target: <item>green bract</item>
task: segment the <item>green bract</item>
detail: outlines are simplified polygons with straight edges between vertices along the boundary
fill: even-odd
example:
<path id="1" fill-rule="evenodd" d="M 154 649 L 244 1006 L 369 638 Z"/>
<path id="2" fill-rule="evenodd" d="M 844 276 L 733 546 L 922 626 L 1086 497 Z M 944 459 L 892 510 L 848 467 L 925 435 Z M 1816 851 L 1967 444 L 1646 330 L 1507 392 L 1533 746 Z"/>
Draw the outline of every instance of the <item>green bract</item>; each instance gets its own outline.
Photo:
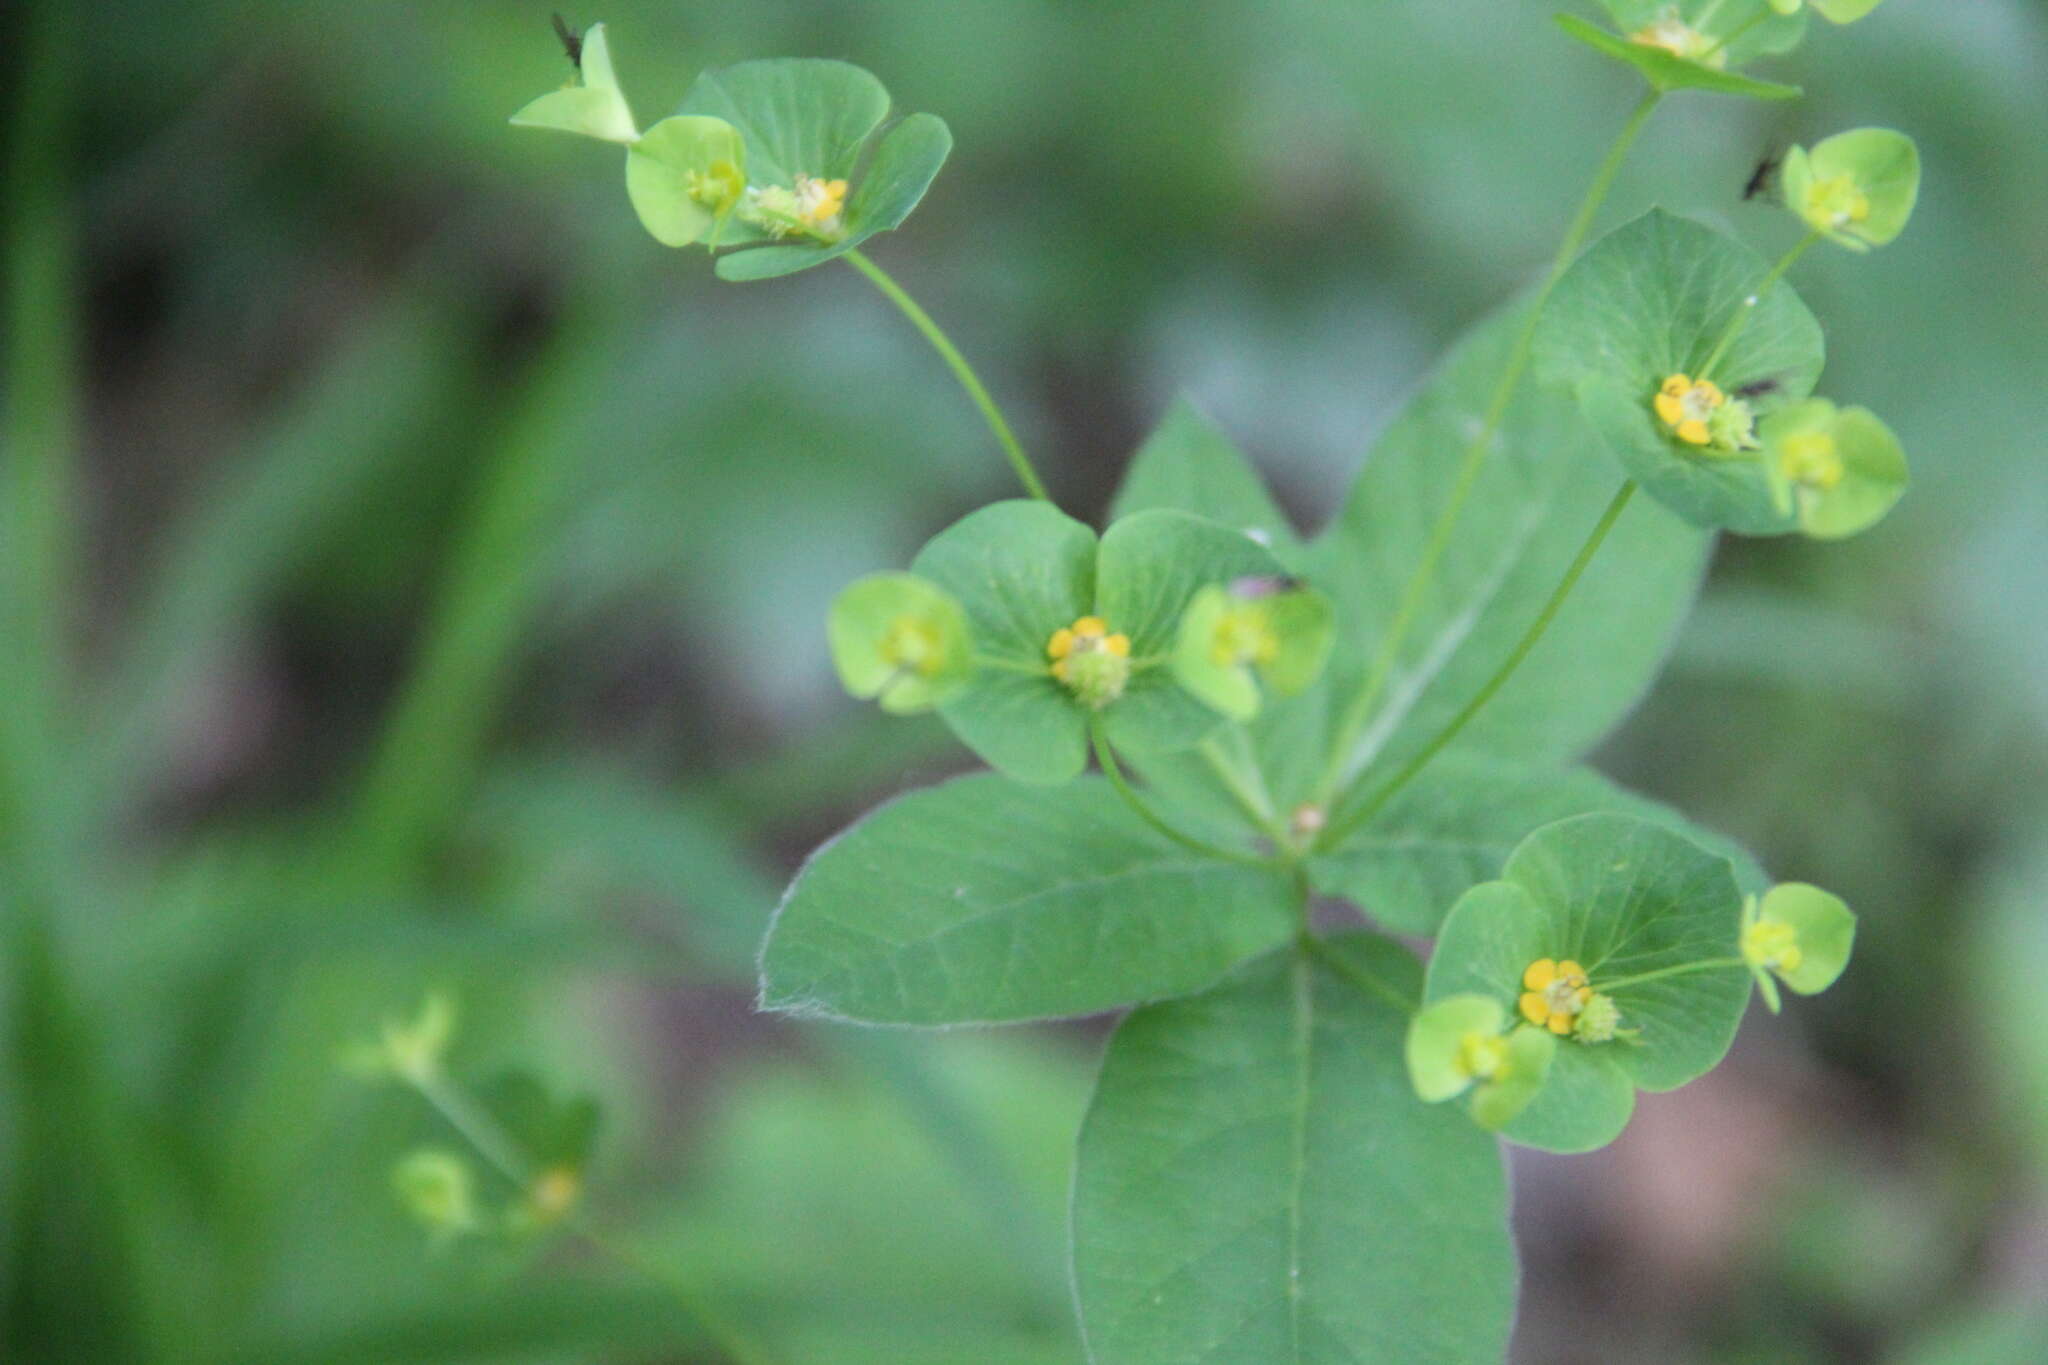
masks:
<path id="1" fill-rule="evenodd" d="M 1741 950 L 1767 1006 L 1775 1013 L 1781 1006 L 1774 976 L 1799 994 L 1812 995 L 1827 989 L 1843 973 L 1852 952 L 1857 918 L 1841 899 L 1817 887 L 1799 882 L 1777 885 L 1761 898 L 1750 896 L 1744 902 Z"/>
<path id="2" fill-rule="evenodd" d="M 1866 408 L 1839 409 L 1826 399 L 1811 399 L 1774 413 L 1762 423 L 1763 465 L 1780 510 L 1795 516 L 1802 531 L 1818 539 L 1835 539 L 1857 534 L 1883 518 L 1902 495 L 1909 479 L 1905 453 L 1891 430 Z"/>
<path id="3" fill-rule="evenodd" d="M 1502 1130 L 1513 1141 L 1561 1152 L 1602 1146 L 1620 1132 L 1632 1110 L 1634 1089 L 1669 1090 L 1692 1080 L 1718 1062 L 1733 1039 L 1749 990 L 1737 944 L 1742 902 L 1729 862 L 1663 827 L 1625 816 L 1587 815 L 1539 828 L 1511 856 L 1499 880 L 1474 887 L 1447 916 L 1430 963 L 1424 997 L 1429 1004 L 1463 994 L 1484 995 L 1531 1022 L 1529 973 L 1539 963 L 1582 966 L 1591 998 L 1611 1001 L 1612 1012 L 1599 1032 L 1567 1027 L 1542 1092 Z M 1568 1007 L 1587 1019 L 1607 1009 L 1573 999 Z"/>
<path id="4" fill-rule="evenodd" d="M 614 74 L 604 24 L 593 24 L 582 38 L 576 84 L 535 98 L 510 118 L 514 125 L 557 130 L 609 141 L 631 144 L 640 134 Z"/>
<path id="5" fill-rule="evenodd" d="M 912 570 L 954 595 L 967 610 L 980 666 L 968 686 L 938 708 L 955 733 L 990 764 L 1026 782 L 1065 782 L 1085 768 L 1090 721 L 1098 717 L 1111 744 L 1139 755 L 1190 747 L 1223 721 L 1175 681 L 1169 665 L 1184 610 L 1196 593 L 1210 584 L 1282 574 L 1270 552 L 1242 533 L 1178 511 L 1148 511 L 1119 520 L 1102 536 L 1043 502 L 1018 500 L 994 504 L 968 516 L 933 539 L 916 557 Z M 1120 653 L 1082 647 L 1064 657 L 1053 652 L 1056 636 L 1092 619 L 1104 625 L 1099 641 L 1122 641 Z M 1097 664 L 1123 674 L 1108 688 L 1092 671 Z M 1055 664 L 1069 661 L 1077 666 L 1056 677 Z"/>
<path id="6" fill-rule="evenodd" d="M 1569 35 L 1602 53 L 1634 67 L 1657 91 L 1668 93 L 1686 88 L 1760 99 L 1791 99 L 1801 93 L 1798 87 L 1744 77 L 1727 69 L 1761 55 L 1782 52 L 1797 44 L 1804 31 L 1804 16 L 1763 15 L 1765 0 L 1745 0 L 1717 6 L 1705 28 L 1685 23 L 1678 5 L 1660 0 L 1602 0 L 1622 33 L 1611 33 L 1568 13 L 1556 15 L 1556 21 Z"/>
<path id="7" fill-rule="evenodd" d="M 1917 198 L 1920 174 L 1917 146 L 1911 137 L 1891 129 L 1862 128 L 1835 135 L 1808 149 L 1794 147 L 1787 152 L 1783 167 L 1783 201 L 1815 231 L 1852 250 L 1863 251 L 1895 240 L 1910 218 Z"/>
<path id="8" fill-rule="evenodd" d="M 887 573 L 868 576 L 848 586 L 835 601 L 827 624 L 833 660 L 847 691 L 856 697 L 877 699 L 883 709 L 901 715 L 928 710 L 962 690 L 973 673 L 973 653 L 966 613 L 954 598 L 931 583 L 912 574 Z"/>
<path id="9" fill-rule="evenodd" d="M 733 126 L 719 119 L 700 116 L 675 116 L 657 123 L 628 149 L 626 179 L 629 196 L 644 227 L 662 244 L 675 247 L 686 246 L 710 235 L 714 246 L 718 243 L 715 229 L 733 213 L 746 189 L 746 158 L 744 141 Z"/>
<path id="10" fill-rule="evenodd" d="M 1837 24 L 1848 24 L 1863 18 L 1876 8 L 1882 0 L 1810 0 L 1811 7 L 1825 18 Z M 1795 14 L 1801 9 L 1803 0 L 1768 0 L 1772 8 L 1780 14 Z"/>
<path id="11" fill-rule="evenodd" d="M 929 114 L 911 114 L 882 131 L 891 109 L 887 90 L 870 72 L 844 62 L 816 59 L 776 59 L 746 62 L 703 73 L 684 97 L 678 113 L 718 118 L 736 127 L 744 141 L 749 184 L 726 238 L 733 243 L 763 243 L 719 258 L 717 273 L 727 280 L 767 279 L 820 264 L 901 223 L 917 205 L 951 149 L 951 136 L 943 120 Z"/>
<path id="12" fill-rule="evenodd" d="M 1441 1000 L 1419 1011 L 1410 1023 L 1404 1050 L 1409 1076 L 1418 1097 L 1432 1104 L 1472 1091 L 1471 1114 L 1482 1127 L 1496 1130 L 1527 1106 L 1543 1085 L 1555 1057 L 1556 1041 L 1549 1033 L 1524 1026 L 1503 1034 L 1508 1012 L 1496 998 L 1482 995 L 1460 995 Z"/>
<path id="13" fill-rule="evenodd" d="M 1717 429 L 1711 445 L 1688 444 L 1658 413 L 1657 398 L 1674 379 L 1709 382 L 1723 395 L 1723 411 L 1742 403 L 1745 424 L 1810 393 L 1823 365 L 1823 339 L 1818 323 L 1786 282 L 1777 279 L 1757 295 L 1770 269 L 1753 251 L 1706 226 L 1654 210 L 1600 239 L 1560 279 L 1537 335 L 1537 363 L 1543 375 L 1573 391 L 1585 416 L 1631 476 L 1658 500 L 1693 524 L 1764 535 L 1793 529 L 1795 517 L 1781 506 L 1759 461 Z"/>
<path id="14" fill-rule="evenodd" d="M 1251 579 L 1202 588 L 1188 604 L 1173 653 L 1173 675 L 1187 690 L 1224 715 L 1240 721 L 1251 719 L 1260 710 L 1262 685 L 1281 697 L 1297 695 L 1314 683 L 1327 659 L 1333 636 L 1332 611 L 1327 597 L 1310 589 L 1287 585 L 1289 580 Z"/>

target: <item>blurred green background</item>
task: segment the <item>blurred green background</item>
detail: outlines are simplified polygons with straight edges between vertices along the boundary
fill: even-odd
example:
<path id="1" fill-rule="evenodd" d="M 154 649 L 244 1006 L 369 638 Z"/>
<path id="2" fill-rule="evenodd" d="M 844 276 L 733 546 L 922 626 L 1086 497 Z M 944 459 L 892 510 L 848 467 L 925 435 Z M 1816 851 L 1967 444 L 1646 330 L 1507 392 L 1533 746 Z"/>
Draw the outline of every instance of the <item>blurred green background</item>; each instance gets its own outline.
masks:
<path id="1" fill-rule="evenodd" d="M 847 269 L 734 288 L 637 228 L 612 148 L 508 129 L 507 114 L 569 73 L 540 6 L 505 3 L 16 3 L 0 11 L 7 147 L 0 448 L 0 1018 L 0 1360 L 683 1361 L 718 1358 L 662 1283 L 568 1238 L 430 1242 L 390 1191 L 400 1154 L 454 1138 L 403 1089 L 350 1080 L 335 1055 L 442 985 L 462 1006 L 452 1069 L 480 1089 L 511 1067 L 604 1108 L 587 1197 L 591 1220 L 697 1284 L 794 1362 L 1079 1362 L 1061 1250 L 1067 1163 L 1100 1028 L 924 1035 L 794 1026 L 750 1013 L 752 950 L 800 854 L 874 799 L 965 765 L 935 725 L 883 720 L 837 694 L 820 629 L 830 595 L 1009 484 L 986 433 L 922 341 Z M 1646 1100 L 1626 1138 L 1595 1157 L 1515 1161 L 1525 1280 L 1517 1363 L 1871 1361 L 1934 1365 L 2048 1360 L 2048 396 L 2048 8 L 2021 0 L 1899 0 L 1768 70 L 1808 87 L 1789 107 L 1681 96 L 1651 125 L 1603 221 L 1663 202 L 1780 250 L 1797 230 L 1739 192 L 1763 151 L 1868 122 L 1912 131 L 1929 168 L 1916 222 L 1874 257 L 1815 252 L 1795 277 L 1830 329 L 1829 394 L 1884 413 L 1913 453 L 1918 484 L 1889 523 L 1845 547 L 1730 540 L 1664 679 L 1600 764 L 1752 845 L 1777 874 L 1839 889 L 1865 917 L 1857 963 L 1829 996 L 1750 1021 L 1727 1065 L 1681 1093 Z M 703 66 L 769 54 L 847 57 L 953 125 L 957 152 L 916 217 L 873 249 L 980 365 L 1069 507 L 1096 515 L 1140 435 L 1185 390 L 1237 435 L 1307 525 L 1318 523 L 1430 357 L 1541 264 L 1634 91 L 1626 74 L 1555 34 L 1544 2 L 1424 0 L 1198 5 L 1182 0 L 765 0 L 722 6 L 619 0 L 600 13 L 639 114 L 655 117 Z"/>

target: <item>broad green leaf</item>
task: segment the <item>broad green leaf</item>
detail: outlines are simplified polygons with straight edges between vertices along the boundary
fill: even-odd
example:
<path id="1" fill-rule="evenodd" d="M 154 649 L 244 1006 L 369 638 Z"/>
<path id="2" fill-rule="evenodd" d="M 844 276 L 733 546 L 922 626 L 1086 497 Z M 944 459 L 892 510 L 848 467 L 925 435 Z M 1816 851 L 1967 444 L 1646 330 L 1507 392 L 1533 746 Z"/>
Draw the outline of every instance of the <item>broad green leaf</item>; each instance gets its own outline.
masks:
<path id="1" fill-rule="evenodd" d="M 1702 224 L 1654 210 L 1603 237 L 1566 272 L 1550 300 L 1536 341 L 1540 375 L 1575 395 L 1587 419 L 1626 469 L 1652 496 L 1693 524 L 1762 535 L 1790 530 L 1793 517 L 1779 510 L 1760 460 L 1748 455 L 1716 453 L 1680 442 L 1654 412 L 1653 399 L 1673 375 L 1711 380 L 1732 397 L 1753 386 L 1769 386 L 1747 400 L 1759 415 L 1807 396 L 1822 370 L 1824 351 L 1820 325 L 1784 280 L 1755 296 L 1771 267 L 1747 247 Z M 1701 370 L 1719 352 L 1710 377 Z M 1732 325 L 1733 341 L 1721 349 Z"/>
<path id="2" fill-rule="evenodd" d="M 962 741 L 995 767 L 1023 781 L 1057 783 L 1079 774 L 1087 764 L 1087 716 L 1047 669 L 1046 644 L 1054 632 L 1090 612 L 1094 607 L 1096 542 L 1091 529 L 1040 500 L 1011 500 L 990 505 L 960 520 L 929 542 L 913 561 L 913 572 L 951 593 L 967 612 L 981 669 L 966 690 L 940 706 L 940 713 Z"/>
<path id="3" fill-rule="evenodd" d="M 1488 1365 L 1503 1358 L 1513 1314 L 1516 1280 L 1501 1159 L 1496 1144 L 1454 1107 L 1424 1105 L 1411 1090 L 1401 1057 L 1416 966 L 1405 950 L 1374 935 L 1329 940 L 1342 969 L 1286 953 L 1255 963 L 1202 995 L 1132 1012 L 1113 1035 L 1078 1150 L 1073 1211 L 1075 1284 L 1092 1360 L 1099 1365 L 1163 1365 L 1174 1362 L 1346 1365 L 1361 1361 Z"/>
<path id="4" fill-rule="evenodd" d="M 874 155 L 853 186 L 844 214 L 845 234 L 830 244 L 775 243 L 719 256 L 715 270 L 721 278 L 735 282 L 779 276 L 819 264 L 850 251 L 874 235 L 897 228 L 917 206 L 949 154 L 953 143 L 947 124 L 935 115 L 919 112 L 905 117 L 883 136 Z"/>
<path id="5" fill-rule="evenodd" d="M 1110 512 L 1114 521 L 1140 511 L 1163 508 L 1188 512 L 1253 535 L 1267 545 L 1282 563 L 1292 568 L 1299 562 L 1300 539 L 1254 469 L 1226 434 L 1188 399 L 1178 399 L 1137 452 L 1124 475 Z"/>
<path id="6" fill-rule="evenodd" d="M 1138 821 L 1104 782 L 1093 778 L 1050 792 L 979 774 L 911 794 L 878 808 L 811 857 L 778 909 L 762 958 L 762 1006 L 788 1012 L 903 1024 L 994 1022 L 1082 1014 L 1202 989 L 1239 962 L 1286 941 L 1297 922 L 1288 876 L 1274 869 L 1203 859 L 1165 840 Z"/>
<path id="7" fill-rule="evenodd" d="M 1318 893 L 1348 899 L 1389 930 L 1420 935 L 1434 934 L 1452 905 L 1467 888 L 1500 875 L 1513 849 L 1536 828 L 1573 816 L 1598 812 L 1624 813 L 1665 825 L 1731 859 L 1742 890 L 1762 892 L 1769 880 L 1744 849 L 1693 824 L 1675 810 L 1619 786 L 1587 767 L 1562 770 L 1454 755 L 1434 762 L 1369 823 L 1349 835 L 1340 846 L 1310 859 L 1311 880 Z"/>
<path id="8" fill-rule="evenodd" d="M 1170 666 L 1184 612 L 1201 589 L 1243 578 L 1277 576 L 1283 571 L 1270 552 L 1247 534 L 1180 511 L 1146 510 L 1113 523 L 1102 538 L 1097 562 L 1095 614 L 1129 637 L 1135 668 L 1124 695 L 1101 712 L 1110 742 L 1140 755 L 1188 748 L 1221 725 L 1224 718 L 1179 685 Z"/>
<path id="9" fill-rule="evenodd" d="M 1576 16 L 1562 13 L 1555 16 L 1560 27 L 1569 35 L 1597 51 L 1636 68 L 1654 89 L 1667 93 L 1688 89 L 1759 99 L 1780 100 L 1795 98 L 1802 93 L 1799 87 L 1758 80 L 1688 60 L 1662 48 L 1632 41 L 1608 32 Z"/>
<path id="10" fill-rule="evenodd" d="M 1706 1072 L 1727 1052 L 1747 1001 L 1750 983 L 1739 953 L 1741 899 L 1728 861 L 1661 827 L 1628 816 L 1595 814 L 1551 824 L 1531 835 L 1512 855 L 1499 882 L 1474 887 L 1446 917 L 1432 957 L 1425 998 L 1432 1001 L 1466 993 L 1490 994 L 1516 1009 L 1530 964 L 1546 959 L 1583 965 L 1591 990 L 1609 996 L 1619 1008 L 1625 1035 L 1604 1043 L 1565 1042 L 1544 1094 L 1504 1132 L 1515 1141 L 1554 1147 L 1560 1130 L 1573 1134 L 1562 1146 L 1574 1150 L 1610 1139 L 1626 1119 L 1627 1107 L 1614 1102 L 1610 1064 L 1632 1085 L 1649 1090 L 1670 1090 Z M 1564 1087 L 1586 1090 L 1569 1110 L 1550 1090 Z M 1596 1116 L 1613 1128 L 1600 1138 Z"/>
<path id="11" fill-rule="evenodd" d="M 1366 731 L 1345 764 L 1347 776 L 1389 770 L 1420 748 L 1493 674 L 1537 613 L 1617 490 L 1621 480 L 1568 400 L 1524 384 L 1423 596 Z M 1336 600 L 1340 633 L 1325 699 L 1313 693 L 1261 725 L 1262 735 L 1287 736 L 1286 745 L 1261 744 L 1274 761 L 1269 774 L 1286 806 L 1308 795 L 1302 771 L 1319 770 L 1328 742 L 1299 711 L 1334 710 L 1357 691 L 1454 490 L 1461 453 L 1477 430 L 1524 316 L 1522 303 L 1496 314 L 1459 345 L 1376 443 L 1338 518 L 1312 549 L 1307 577 Z M 1542 642 L 1458 741 L 1457 749 L 1541 763 L 1575 758 L 1615 724 L 1649 685 L 1697 589 L 1707 541 L 1648 500 L 1638 498 L 1624 513 Z"/>

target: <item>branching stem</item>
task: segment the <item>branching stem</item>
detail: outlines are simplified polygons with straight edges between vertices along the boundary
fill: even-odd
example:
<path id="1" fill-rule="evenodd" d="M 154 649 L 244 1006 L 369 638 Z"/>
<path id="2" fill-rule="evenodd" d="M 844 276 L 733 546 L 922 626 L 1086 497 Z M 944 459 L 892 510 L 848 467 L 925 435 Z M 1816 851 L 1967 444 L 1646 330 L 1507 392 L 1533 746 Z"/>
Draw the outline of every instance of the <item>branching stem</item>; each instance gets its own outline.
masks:
<path id="1" fill-rule="evenodd" d="M 1097 720 L 1090 723 L 1090 739 L 1098 762 L 1105 776 L 1123 800 L 1144 823 L 1176 844 L 1207 857 L 1245 864 L 1264 866 L 1269 861 L 1248 853 L 1224 848 L 1182 832 L 1165 820 L 1129 783 Z"/>
<path id="2" fill-rule="evenodd" d="M 1363 684 L 1343 715 L 1317 795 L 1318 804 L 1327 805 L 1350 776 L 1353 751 L 1368 724 L 1432 584 L 1437 569 L 1528 366 L 1539 321 L 1550 294 L 1579 251 L 1631 147 L 1663 96 L 1653 89 L 1643 96 L 1606 154 L 1555 255 L 1543 283 L 1530 304 L 1508 360 L 1494 388 L 1480 426 L 1466 448 L 1448 500 L 1435 525 L 1423 553 L 1404 588 L 1393 619 L 1379 645 Z"/>
<path id="3" fill-rule="evenodd" d="M 1740 300 L 1713 349 L 1695 377 L 1697 383 L 1710 377 L 1744 327 L 1763 297 L 1820 237 L 1819 229 L 1811 229 L 1763 278 L 1758 285 Z"/>

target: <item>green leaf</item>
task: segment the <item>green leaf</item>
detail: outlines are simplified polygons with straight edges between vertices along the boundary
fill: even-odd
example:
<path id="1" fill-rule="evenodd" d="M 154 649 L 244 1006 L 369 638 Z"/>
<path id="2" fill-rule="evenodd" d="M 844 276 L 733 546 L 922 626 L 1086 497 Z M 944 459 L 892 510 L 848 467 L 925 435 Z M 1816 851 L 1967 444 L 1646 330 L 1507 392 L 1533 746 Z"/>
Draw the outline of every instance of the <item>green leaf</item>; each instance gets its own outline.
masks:
<path id="1" fill-rule="evenodd" d="M 1616 491 L 1618 475 L 1565 397 L 1525 385 L 1509 413 L 1395 661 L 1375 719 L 1348 760 L 1346 774 L 1390 770 L 1421 747 L 1492 675 L 1541 607 Z M 1697 590 L 1707 541 L 1647 499 L 1629 506 L 1538 648 L 1459 739 L 1456 749 L 1542 763 L 1573 759 L 1611 728 L 1648 686 Z M 1340 515 L 1312 550 L 1307 577 L 1337 601 L 1340 638 L 1329 669 L 1332 697 L 1353 696 L 1454 491 L 1461 452 L 1473 437 L 1512 350 L 1525 303 L 1497 313 L 1458 346 L 1373 447 Z M 1271 774 L 1286 805 L 1306 797 L 1299 770 L 1319 768 L 1330 742 L 1296 715 L 1280 715 L 1272 729 L 1297 728 Z"/>
<path id="2" fill-rule="evenodd" d="M 1679 812 L 1621 787 L 1587 767 L 1559 770 L 1466 756 L 1436 760 L 1369 823 L 1350 834 L 1339 847 L 1315 856 L 1308 866 L 1317 893 L 1348 899 L 1389 930 L 1420 935 L 1434 935 L 1453 902 L 1469 887 L 1498 876 L 1517 845 L 1535 829 L 1573 816 L 1599 812 L 1628 814 L 1667 826 L 1731 860 L 1743 890 L 1761 892 L 1769 883 L 1765 874 L 1742 848 L 1691 823 Z"/>
<path id="3" fill-rule="evenodd" d="M 1252 535 L 1266 544 L 1283 564 L 1293 568 L 1300 560 L 1301 543 L 1290 522 L 1272 498 L 1255 470 L 1222 430 L 1187 398 L 1178 399 L 1134 456 L 1111 507 L 1113 521 L 1141 511 L 1160 508 L 1186 511 Z"/>
<path id="4" fill-rule="evenodd" d="M 921 791 L 879 807 L 810 858 L 778 910 L 762 959 L 763 1008 L 868 1021 L 926 1025 L 1019 1020 L 1087 1013 L 1202 989 L 1239 962 L 1286 941 L 1297 923 L 1289 877 L 1275 869 L 1206 860 L 1170 843 L 1139 822 L 1103 781 L 1092 778 L 1050 793 L 980 774 Z"/>
<path id="5" fill-rule="evenodd" d="M 1243 578 L 1280 576 L 1281 567 L 1268 550 L 1244 533 L 1180 511 L 1150 509 L 1115 522 L 1103 536 L 1097 562 L 1095 612 L 1114 630 L 1129 635 L 1134 670 L 1123 696 L 1101 712 L 1109 741 L 1138 755 L 1189 748 L 1221 725 L 1224 718 L 1180 685 L 1168 663 L 1176 647 L 1182 617 L 1194 597 L 1205 588 Z"/>
<path id="6" fill-rule="evenodd" d="M 1819 324 L 1786 282 L 1776 281 L 1751 305 L 1749 301 L 1771 268 L 1749 248 L 1704 225 L 1653 210 L 1596 242 L 1562 277 L 1546 310 L 1535 348 L 1540 375 L 1574 393 L 1587 419 L 1632 476 L 1659 501 L 1693 524 L 1763 535 L 1787 531 L 1794 520 L 1777 506 L 1759 460 L 1684 444 L 1660 421 L 1651 404 L 1666 380 L 1675 375 L 1708 379 L 1733 396 L 1752 384 L 1770 387 L 1752 400 L 1758 413 L 1807 397 L 1822 369 L 1824 350 Z M 1710 377 L 1700 371 L 1719 352 Z M 1724 350 L 1721 345 L 1731 326 L 1738 328 Z"/>
<path id="7" fill-rule="evenodd" d="M 1087 764 L 1087 715 L 1047 669 L 1046 645 L 1052 633 L 1092 611 L 1095 599 L 1095 536 L 1091 529 L 1040 500 L 1012 500 L 993 504 L 965 517 L 930 541 L 913 561 L 913 572 L 951 593 L 966 610 L 982 667 L 966 690 L 940 706 L 940 713 L 959 738 L 990 764 L 1024 782 L 1058 783 L 1078 775 Z"/>
<path id="8" fill-rule="evenodd" d="M 1608 32 L 1576 16 L 1562 13 L 1554 17 L 1564 32 L 1593 49 L 1637 69 L 1654 89 L 1667 93 L 1687 89 L 1767 100 L 1784 100 L 1798 97 L 1802 92 L 1799 87 L 1753 79 L 1688 60 L 1662 48 L 1638 43 Z"/>
<path id="9" fill-rule="evenodd" d="M 1392 942 L 1361 934 L 1327 942 L 1342 968 L 1285 954 L 1255 964 L 1201 996 L 1134 1011 L 1113 1035 L 1078 1150 L 1074 1199 L 1075 1284 L 1092 1359 L 1099 1365 L 1162 1365 L 1166 1362 L 1498 1362 L 1505 1352 L 1517 1285 L 1501 1159 L 1494 1142 L 1457 1110 L 1422 1104 L 1410 1088 L 1401 1058 L 1414 960 Z"/>
<path id="10" fill-rule="evenodd" d="M 604 24 L 593 24 L 583 36 L 578 68 L 578 84 L 540 96 L 511 116 L 511 124 L 566 132 L 631 145 L 640 134 L 614 74 Z"/>
<path id="11" fill-rule="evenodd" d="M 1741 899 L 1728 861 L 1661 827 L 1627 816 L 1594 814 L 1547 825 L 1528 838 L 1510 858 L 1500 881 L 1473 888 L 1446 917 L 1431 961 L 1425 996 L 1427 1002 L 1467 993 L 1490 994 L 1512 1009 L 1524 994 L 1524 972 L 1539 959 L 1582 964 L 1592 990 L 1610 997 L 1619 1009 L 1624 1037 L 1588 1044 L 1570 1040 L 1561 1050 L 1549 1084 L 1528 1111 L 1504 1130 L 1515 1141 L 1572 1150 L 1597 1145 L 1618 1133 L 1629 1108 L 1616 1100 L 1609 1064 L 1632 1085 L 1653 1091 L 1676 1088 L 1716 1065 L 1731 1043 L 1749 995 L 1749 977 L 1739 958 Z M 1578 1096 L 1568 1106 L 1551 1093 L 1562 1085 Z"/>

